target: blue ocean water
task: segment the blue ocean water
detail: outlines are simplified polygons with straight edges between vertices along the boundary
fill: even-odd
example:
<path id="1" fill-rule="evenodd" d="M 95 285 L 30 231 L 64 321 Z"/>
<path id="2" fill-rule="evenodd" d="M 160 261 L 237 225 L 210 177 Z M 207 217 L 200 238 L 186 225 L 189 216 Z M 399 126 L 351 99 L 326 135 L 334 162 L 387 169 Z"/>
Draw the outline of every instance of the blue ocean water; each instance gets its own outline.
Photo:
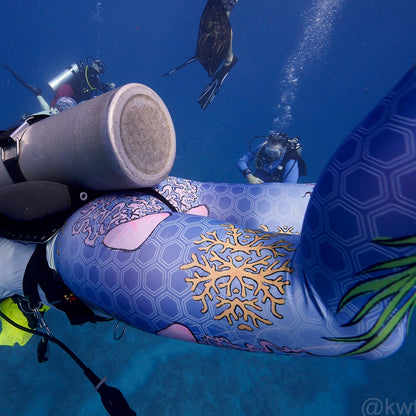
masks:
<path id="1" fill-rule="evenodd" d="M 416 60 L 416 2 L 412 0 L 309 0 L 287 1 L 241 0 L 230 15 L 234 36 L 234 51 L 239 60 L 211 105 L 202 112 L 196 100 L 209 80 L 201 65 L 197 62 L 163 79 L 160 75 L 194 55 L 200 17 L 206 1 L 101 1 L 79 0 L 56 2 L 49 5 L 42 1 L 0 2 L 0 61 L 6 63 L 28 82 L 41 88 L 48 99 L 53 98 L 45 84 L 67 65 L 91 55 L 103 59 L 107 67 L 103 80 L 121 85 L 130 82 L 141 82 L 153 88 L 167 104 L 175 125 L 178 149 L 173 175 L 204 181 L 238 182 L 243 180 L 234 163 L 246 151 L 251 137 L 284 127 L 289 134 L 301 136 L 304 156 L 308 164 L 308 175 L 302 181 L 314 183 L 332 153 L 343 139 L 392 87 Z M 361 415 L 368 400 L 374 399 L 385 405 L 380 414 L 416 414 L 415 363 L 416 325 L 411 323 L 405 345 L 392 357 L 376 362 L 342 359 L 314 359 L 260 355 L 216 349 L 157 337 L 130 329 L 119 342 L 113 340 L 113 323 L 72 327 L 57 313 L 49 312 L 46 316 L 54 335 L 66 342 L 97 373 L 122 390 L 139 415 Z M 49 363 L 38 364 L 36 360 L 37 340 L 32 339 L 26 347 L 1 347 L 0 415 L 105 415 L 99 398 L 78 368 L 58 348 L 52 347 Z M 24 114 L 39 110 L 36 99 L 0 66 L 0 129 L 7 127 Z"/>

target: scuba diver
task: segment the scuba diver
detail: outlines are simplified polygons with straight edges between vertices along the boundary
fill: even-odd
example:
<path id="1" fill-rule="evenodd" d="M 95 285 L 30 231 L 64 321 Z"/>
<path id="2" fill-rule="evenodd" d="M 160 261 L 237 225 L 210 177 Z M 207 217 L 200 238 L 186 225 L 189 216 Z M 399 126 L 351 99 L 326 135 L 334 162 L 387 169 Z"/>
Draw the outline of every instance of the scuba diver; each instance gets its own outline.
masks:
<path id="1" fill-rule="evenodd" d="M 115 88 L 115 83 L 105 83 L 100 80 L 100 74 L 105 73 L 105 66 L 103 62 L 88 56 L 85 62 L 74 63 L 48 82 L 48 85 L 55 94 L 55 95 L 50 105 L 43 96 L 42 92 L 39 88 L 28 83 L 20 77 L 17 73 L 4 63 L 1 65 L 10 72 L 17 81 L 35 95 L 40 104 L 43 113 L 51 115 L 66 110 L 71 106 L 78 103 L 89 99 L 96 95 L 99 91 L 106 92 Z M 68 97 L 66 102 L 60 98 Z"/>
<path id="2" fill-rule="evenodd" d="M 301 147 L 298 137 L 293 138 L 289 138 L 286 133 L 273 131 L 266 137 L 266 141 L 258 145 L 253 150 L 251 147 L 252 142 L 257 139 L 266 136 L 255 136 L 251 141 L 249 147 L 250 151 L 238 160 L 237 166 L 242 174 L 246 178 L 249 183 L 254 184 L 265 182 L 297 183 L 299 176 L 306 176 L 306 164 L 300 154 Z M 256 169 L 253 175 L 249 167 L 250 163 L 254 161 Z"/>
<path id="3" fill-rule="evenodd" d="M 233 31 L 230 25 L 230 37 L 229 46 L 226 57 L 221 68 L 215 73 L 211 81 L 205 88 L 202 92 L 197 102 L 200 104 L 201 109 L 206 109 L 208 105 L 212 102 L 229 73 L 234 65 L 237 63 L 238 59 L 233 53 L 232 43 L 233 37 Z M 222 0 L 228 18 L 235 5 L 237 4 L 238 0 Z"/>
<path id="4" fill-rule="evenodd" d="M 105 65 L 101 60 L 97 60 L 91 57 L 87 57 L 86 64 L 82 61 L 72 64 L 50 81 L 48 83 L 49 87 L 55 92 L 55 96 L 50 105 L 51 107 L 55 107 L 57 100 L 62 97 L 69 97 L 73 99 L 78 103 L 89 99 L 96 95 L 100 91 L 104 93 L 115 88 L 115 83 L 105 83 L 100 80 L 100 75 L 105 72 Z"/>
<path id="5" fill-rule="evenodd" d="M 232 41 L 233 34 L 229 18 L 230 14 L 238 0 L 208 0 L 200 20 L 198 37 L 195 55 L 188 59 L 184 63 L 162 75 L 164 77 L 174 72 L 195 61 L 199 61 L 211 78 L 211 82 L 207 85 L 200 95 L 198 102 L 202 110 L 206 109 L 215 97 L 232 68 L 238 61 L 237 57 L 233 54 Z"/>
<path id="6" fill-rule="evenodd" d="M 414 107 L 416 71 L 415 66 L 347 138 L 322 173 L 316 184 L 266 184 L 257 186 L 204 183 L 173 177 L 153 181 L 153 194 L 144 188 L 118 192 L 100 197 L 61 185 L 52 189 L 51 182 L 16 182 L 0 188 L 0 212 L 10 219 L 3 224 L 7 241 L 0 240 L 0 279 L 4 296 L 24 294 L 28 286 L 34 287 L 34 295 L 53 303 L 43 288 L 43 279 L 59 279 L 86 304 L 140 330 L 181 340 L 237 350 L 310 356 L 361 356 L 365 359 L 382 358 L 398 349 L 404 340 L 410 316 L 416 305 L 414 262 L 416 223 L 414 219 L 414 171 L 416 128 Z M 259 161 L 255 174 L 260 176 L 269 163 L 269 177 L 256 177 L 244 168 L 243 173 L 261 181 L 269 179 L 287 182 L 306 172 L 298 138 L 289 138 L 285 133 L 271 132 L 264 143 L 250 153 Z M 126 133 L 118 138 L 131 138 L 133 116 L 124 117 L 126 128 L 114 129 L 112 121 L 127 111 L 122 104 L 117 111 L 111 106 L 107 112 L 117 117 L 103 119 L 93 132 L 102 138 L 105 124 L 114 136 L 115 131 Z M 70 121 L 110 93 L 67 112 L 40 122 L 44 125 L 66 117 Z M 52 221 L 50 215 L 66 213 L 90 198 L 95 200 L 60 223 Z M 394 150 L 398 145 L 409 150 L 409 165 L 404 171 L 402 158 L 395 157 Z M 26 228 L 37 220 L 50 228 L 47 233 L 43 226 L 29 238 Z M 13 155 L 18 155 L 17 143 L 30 135 L 28 131 L 23 134 L 8 134 L 14 140 Z M 51 170 L 42 152 L 32 156 L 43 169 Z M 17 222 L 27 225 L 22 230 L 8 233 L 7 226 Z M 150 126 L 163 124 L 161 116 L 155 124 L 155 111 L 149 111 Z M 104 384 L 92 376 L 93 385 L 99 392 Z M 81 126 L 83 130 L 91 124 L 89 111 Z M 286 205 L 286 197 L 294 191 L 294 201 Z M 103 179 L 103 170 L 88 174 Z M 138 114 L 135 101 L 128 115 Z M 68 158 L 64 148 L 56 144 L 64 158 Z M 45 332 L 38 332 L 45 338 L 57 341 Z M 146 134 L 149 143 L 159 136 Z M 80 183 L 77 177 L 65 180 L 70 183 Z M 63 299 L 71 303 L 73 297 L 71 292 Z M 112 102 L 132 101 L 125 96 Z M 42 324 L 39 307 L 33 308 Z M 57 135 L 51 127 L 50 136 L 54 141 Z M 39 136 L 43 145 L 48 134 Z M 141 129 L 144 117 L 137 117 Z M 105 403 L 112 405 L 115 401 L 111 398 Z"/>

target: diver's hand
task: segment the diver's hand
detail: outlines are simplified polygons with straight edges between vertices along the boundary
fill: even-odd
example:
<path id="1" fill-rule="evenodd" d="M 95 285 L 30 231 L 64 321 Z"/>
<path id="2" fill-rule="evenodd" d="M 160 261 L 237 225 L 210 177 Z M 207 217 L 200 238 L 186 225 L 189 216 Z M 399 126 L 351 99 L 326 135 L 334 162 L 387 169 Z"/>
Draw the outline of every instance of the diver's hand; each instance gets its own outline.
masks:
<path id="1" fill-rule="evenodd" d="M 99 82 L 99 89 L 103 92 L 107 92 L 111 90 L 115 89 L 116 86 L 115 83 L 104 83 L 100 81 Z"/>
<path id="2" fill-rule="evenodd" d="M 262 182 L 264 181 L 259 178 L 250 173 L 250 174 L 247 175 L 246 178 L 248 182 L 248 183 L 253 184 L 257 184 L 264 183 Z"/>

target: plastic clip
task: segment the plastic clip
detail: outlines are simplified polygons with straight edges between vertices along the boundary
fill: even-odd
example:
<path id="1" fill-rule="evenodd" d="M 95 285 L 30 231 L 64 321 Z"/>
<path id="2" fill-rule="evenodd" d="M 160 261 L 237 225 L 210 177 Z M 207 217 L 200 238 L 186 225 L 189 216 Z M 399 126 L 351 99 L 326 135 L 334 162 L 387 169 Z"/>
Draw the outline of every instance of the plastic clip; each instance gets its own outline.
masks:
<path id="1" fill-rule="evenodd" d="M 38 324 L 39 328 L 44 329 L 46 333 L 48 336 L 52 336 L 52 334 L 43 317 L 39 309 L 40 304 L 38 303 L 36 307 L 32 307 L 29 303 L 28 309 L 32 312 L 33 312 L 38 322 Z"/>

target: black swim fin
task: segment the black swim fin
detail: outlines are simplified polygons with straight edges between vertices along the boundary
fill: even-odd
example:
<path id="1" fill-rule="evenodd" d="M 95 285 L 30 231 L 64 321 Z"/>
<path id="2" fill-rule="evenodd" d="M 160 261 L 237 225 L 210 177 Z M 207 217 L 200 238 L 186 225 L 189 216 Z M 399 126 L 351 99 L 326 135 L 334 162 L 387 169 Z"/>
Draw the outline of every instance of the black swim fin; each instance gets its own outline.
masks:
<path id="1" fill-rule="evenodd" d="M 223 65 L 217 72 L 214 76 L 211 81 L 206 87 L 201 94 L 197 102 L 200 104 L 201 109 L 206 109 L 207 107 L 212 101 L 214 99 L 225 79 L 228 75 L 233 66 L 237 63 L 238 59 L 235 55 L 232 61 L 228 66 Z"/>
<path id="2" fill-rule="evenodd" d="M 1 65 L 9 71 L 16 79 L 21 84 L 30 91 L 36 96 L 41 96 L 42 94 L 41 90 L 38 88 L 34 86 L 29 84 L 26 82 L 20 77 L 9 67 L 6 64 L 2 63 Z"/>

